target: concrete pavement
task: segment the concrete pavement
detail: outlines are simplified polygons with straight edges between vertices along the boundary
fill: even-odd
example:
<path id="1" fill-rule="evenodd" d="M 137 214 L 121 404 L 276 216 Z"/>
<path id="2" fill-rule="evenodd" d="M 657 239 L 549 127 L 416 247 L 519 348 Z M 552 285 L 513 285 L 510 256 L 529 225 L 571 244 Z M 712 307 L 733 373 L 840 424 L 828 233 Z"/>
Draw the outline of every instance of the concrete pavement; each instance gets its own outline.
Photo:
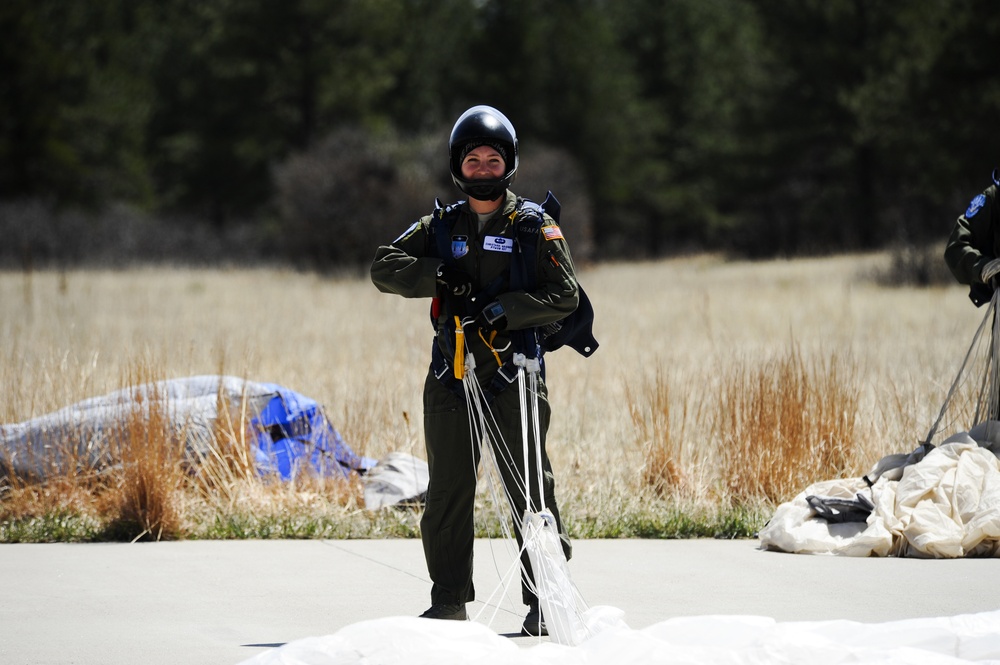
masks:
<path id="1" fill-rule="evenodd" d="M 328 635 L 349 624 L 374 618 L 417 615 L 427 607 L 430 587 L 419 540 L 316 540 L 308 541 L 197 541 L 125 544 L 0 544 L 0 664 L 235 664 L 271 648 L 305 637 Z M 757 615 L 784 621 L 843 619 L 871 622 L 983 612 L 1000 608 L 1000 563 L 995 559 L 932 560 L 791 555 L 757 550 L 756 540 L 575 540 L 574 557 L 569 566 L 573 580 L 588 604 L 620 607 L 629 626 L 640 629 L 676 616 Z M 481 541 L 476 542 L 476 583 L 479 599 L 484 600 L 497 589 L 512 560 L 503 541 Z M 494 619 L 490 607 L 478 618 L 500 634 L 516 635 L 524 608 L 503 600 Z M 519 644 L 537 644 L 534 638 L 511 637 Z M 485 606 L 479 601 L 468 606 L 473 616 Z"/>

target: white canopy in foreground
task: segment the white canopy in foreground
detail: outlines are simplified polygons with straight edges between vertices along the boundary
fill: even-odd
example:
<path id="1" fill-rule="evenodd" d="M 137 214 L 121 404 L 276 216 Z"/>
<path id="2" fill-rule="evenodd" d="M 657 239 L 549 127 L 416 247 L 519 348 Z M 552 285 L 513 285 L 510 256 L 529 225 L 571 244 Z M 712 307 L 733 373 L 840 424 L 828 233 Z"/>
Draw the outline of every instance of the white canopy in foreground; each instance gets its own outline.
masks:
<path id="1" fill-rule="evenodd" d="M 707 616 L 670 619 L 641 630 L 632 630 L 619 621 L 578 646 L 570 647 L 547 642 L 523 648 L 476 622 L 439 621 L 409 617 L 388 618 L 352 624 L 329 636 L 300 639 L 246 660 L 242 665 L 467 665 L 622 665 L 633 664 L 762 665 L 787 664 L 834 665 L 838 664 L 933 665 L 1000 662 L 1000 611 L 951 617 L 913 619 L 874 624 L 849 621 L 781 622 L 759 616 Z M 601 608 L 605 616 L 613 608 Z"/>

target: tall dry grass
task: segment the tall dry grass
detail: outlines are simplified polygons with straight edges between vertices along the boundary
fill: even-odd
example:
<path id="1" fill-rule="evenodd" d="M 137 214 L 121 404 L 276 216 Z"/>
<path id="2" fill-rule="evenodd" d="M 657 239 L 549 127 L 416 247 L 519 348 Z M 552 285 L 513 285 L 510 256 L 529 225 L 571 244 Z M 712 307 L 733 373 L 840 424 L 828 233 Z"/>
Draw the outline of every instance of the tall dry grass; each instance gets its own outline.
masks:
<path id="1" fill-rule="evenodd" d="M 856 471 L 854 427 L 858 414 L 858 397 L 849 373 L 855 368 L 848 366 L 845 370 L 834 355 L 827 364 L 815 360 L 808 368 L 798 349 L 792 348 L 784 355 L 760 365 L 740 365 L 726 377 L 719 394 L 715 428 L 721 444 L 721 481 L 731 501 L 744 501 L 762 498 L 772 503 L 779 503 L 819 478 L 843 477 Z"/>
<path id="2" fill-rule="evenodd" d="M 600 350 L 588 360 L 565 349 L 546 358 L 553 414 L 548 447 L 556 473 L 562 513 L 579 535 L 653 534 L 660 515 L 675 520 L 719 506 L 773 506 L 814 481 L 842 475 L 860 475 L 882 454 L 912 449 L 933 421 L 981 317 L 960 287 L 887 288 L 870 277 L 890 264 L 888 255 L 873 255 L 748 263 L 701 256 L 658 262 L 596 266 L 580 272 L 594 305 Z M 0 422 L 16 423 L 119 388 L 130 367 L 145 366 L 156 379 L 218 372 L 282 384 L 318 400 L 353 450 L 376 458 L 396 449 L 423 456 L 420 392 L 431 343 L 425 303 L 378 293 L 364 277 L 329 278 L 289 271 L 140 269 L 127 272 L 0 273 Z M 310 480 L 278 486 L 257 480 L 247 453 L 245 415 L 237 412 L 220 419 L 213 456 L 185 473 L 172 497 L 181 517 L 137 520 L 146 537 L 171 533 L 210 537 L 234 535 L 377 535 L 415 528 L 413 518 L 395 513 L 375 521 L 363 514 L 358 484 Z M 40 485 L 8 480 L 0 506 L 0 523 L 61 510 L 58 494 L 109 484 L 104 476 L 82 475 Z M 93 490 L 94 506 L 110 494 Z M 156 438 L 137 426 L 137 440 Z"/>
<path id="3" fill-rule="evenodd" d="M 112 434 L 114 441 L 114 456 L 117 470 L 108 476 L 114 479 L 112 488 L 115 504 L 107 529 L 111 533 L 134 540 L 145 539 L 159 540 L 175 538 L 181 534 L 182 512 L 176 495 L 180 493 L 184 476 L 183 461 L 184 442 L 176 440 L 162 402 L 155 394 L 149 399 L 137 394 L 135 403 L 130 405 L 120 421 L 120 427 Z M 140 385 L 146 381 L 132 379 L 128 385 Z M 144 372 L 146 380 L 152 378 Z"/>

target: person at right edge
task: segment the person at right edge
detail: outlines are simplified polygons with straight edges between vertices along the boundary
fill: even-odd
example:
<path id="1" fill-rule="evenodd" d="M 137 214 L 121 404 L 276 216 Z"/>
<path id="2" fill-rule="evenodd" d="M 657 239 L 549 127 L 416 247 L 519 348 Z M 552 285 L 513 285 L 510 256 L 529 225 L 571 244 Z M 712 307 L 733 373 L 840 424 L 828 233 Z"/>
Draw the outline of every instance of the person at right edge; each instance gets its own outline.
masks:
<path id="1" fill-rule="evenodd" d="M 959 282 L 970 286 L 969 298 L 978 307 L 991 301 L 996 283 L 993 279 L 1000 274 L 1000 208 L 997 204 L 998 191 L 1000 187 L 1000 170 L 994 169 L 992 176 L 993 183 L 972 199 L 964 214 L 958 217 L 946 245 L 944 256 L 949 269 Z"/>
<path id="2" fill-rule="evenodd" d="M 390 244 L 378 247 L 371 269 L 371 279 L 380 291 L 410 298 L 431 298 L 431 320 L 434 330 L 431 359 L 423 390 L 424 437 L 430 478 L 420 528 L 431 585 L 431 607 L 420 616 L 435 619 L 467 620 L 466 603 L 476 600 L 473 580 L 474 514 L 481 431 L 473 434 L 462 382 L 456 370 L 456 318 L 463 322 L 465 342 L 475 361 L 473 372 L 485 390 L 495 422 L 486 423 L 510 506 L 518 544 L 523 546 L 520 523 L 526 509 L 522 478 L 531 478 L 532 510 L 539 510 L 538 459 L 524 469 L 519 392 L 510 372 L 519 341 L 557 328 L 578 310 L 582 298 L 567 244 L 555 220 L 547 213 L 530 217 L 542 226 L 526 225 L 525 202 L 508 189 L 518 170 L 518 143 L 512 123 L 497 109 L 483 105 L 469 108 L 455 123 L 448 141 L 449 165 L 453 183 L 469 198 L 420 218 Z M 538 413 L 544 505 L 553 515 L 566 559 L 570 559 L 571 547 L 556 505 L 553 473 L 544 447 L 550 412 L 543 372 L 538 382 Z M 526 552 L 522 554 L 522 600 L 529 608 L 522 625 L 523 635 L 547 635 Z M 587 353 L 597 347 L 587 327 Z M 531 227 L 530 243 L 521 233 Z M 541 345 L 532 342 L 532 357 Z M 573 340 L 565 343 L 580 350 Z"/>

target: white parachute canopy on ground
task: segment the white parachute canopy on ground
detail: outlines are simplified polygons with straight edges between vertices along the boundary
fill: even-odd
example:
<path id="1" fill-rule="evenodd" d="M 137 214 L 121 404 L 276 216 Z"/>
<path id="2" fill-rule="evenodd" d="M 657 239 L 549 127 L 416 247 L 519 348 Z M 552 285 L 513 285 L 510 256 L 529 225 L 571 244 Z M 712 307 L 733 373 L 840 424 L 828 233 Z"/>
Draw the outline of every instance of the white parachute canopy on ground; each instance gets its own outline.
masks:
<path id="1" fill-rule="evenodd" d="M 767 663 L 842 665 L 956 665 L 964 663 L 995 663 L 1000 661 L 1000 611 L 951 617 L 913 619 L 871 624 L 852 621 L 780 622 L 760 616 L 709 616 L 673 618 L 640 630 L 629 629 L 622 621 L 604 626 L 597 635 L 576 646 L 547 643 L 523 647 L 476 622 L 443 621 L 408 617 L 387 618 L 352 624 L 329 636 L 304 638 L 260 654 L 240 665 L 358 665 L 362 663 L 425 665 L 645 665 L 651 663 L 687 665 L 761 665 Z"/>
<path id="2" fill-rule="evenodd" d="M 793 499 L 779 506 L 759 535 L 762 549 L 799 553 L 859 556 L 906 556 L 927 558 L 1000 557 L 1000 353 L 1000 327 L 996 319 L 1000 291 L 996 291 L 938 415 L 923 442 L 916 449 L 886 456 L 863 478 L 833 479 L 812 484 Z"/>

